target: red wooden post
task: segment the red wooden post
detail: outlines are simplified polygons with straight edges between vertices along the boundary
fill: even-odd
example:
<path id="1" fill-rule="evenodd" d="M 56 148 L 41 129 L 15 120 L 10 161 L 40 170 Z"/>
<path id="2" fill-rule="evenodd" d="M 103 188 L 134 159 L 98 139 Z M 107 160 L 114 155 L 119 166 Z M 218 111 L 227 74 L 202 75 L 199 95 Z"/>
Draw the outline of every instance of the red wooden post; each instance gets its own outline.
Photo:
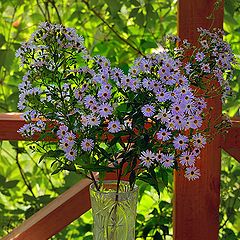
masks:
<path id="1" fill-rule="evenodd" d="M 174 240 L 218 240 L 219 216 L 220 190 L 220 175 L 221 157 L 220 136 L 218 136 L 202 151 L 201 160 L 198 160 L 198 166 L 201 170 L 201 179 L 191 182 L 184 178 L 183 172 L 175 172 L 174 181 L 175 179 L 174 198 Z M 206 17 L 210 15 L 213 10 L 216 0 L 179 0 L 178 5 L 178 32 L 181 39 L 188 39 L 191 43 L 196 44 L 198 34 L 196 29 L 199 27 L 209 28 L 213 20 L 208 20 Z M 215 98 L 208 101 L 208 108 L 212 106 L 214 108 L 211 114 L 213 119 L 217 119 L 221 114 L 221 100 Z M 216 27 L 222 28 L 223 20 L 223 7 L 221 6 L 214 14 L 215 18 L 213 26 Z"/>

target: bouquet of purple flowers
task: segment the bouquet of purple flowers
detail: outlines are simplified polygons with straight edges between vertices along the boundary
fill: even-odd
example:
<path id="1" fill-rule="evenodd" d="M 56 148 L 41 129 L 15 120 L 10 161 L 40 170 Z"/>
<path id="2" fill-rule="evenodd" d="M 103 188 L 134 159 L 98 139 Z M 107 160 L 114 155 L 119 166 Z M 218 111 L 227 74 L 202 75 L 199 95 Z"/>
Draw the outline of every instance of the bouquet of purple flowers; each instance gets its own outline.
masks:
<path id="1" fill-rule="evenodd" d="M 228 83 L 232 76 L 232 65 L 234 58 L 229 45 L 223 41 L 221 37 L 222 33 L 218 30 L 212 32 L 199 28 L 199 47 L 194 47 L 185 40 L 181 40 L 175 37 L 169 37 L 166 41 L 166 46 L 163 51 L 138 58 L 127 72 L 115 67 L 111 67 L 110 61 L 102 56 L 91 57 L 84 46 L 83 38 L 76 33 L 75 29 L 43 22 L 28 42 L 22 44 L 16 55 L 20 57 L 22 65 L 26 71 L 19 88 L 20 94 L 18 108 L 24 112 L 23 117 L 27 122 L 19 131 L 24 137 L 31 138 L 36 134 L 38 139 L 37 150 L 43 153 L 41 160 L 48 157 L 54 158 L 55 172 L 66 169 L 80 173 L 91 178 L 95 182 L 92 172 L 101 172 L 100 176 L 109 171 L 116 171 L 118 178 L 129 173 L 130 184 L 133 185 L 137 177 L 150 183 L 157 188 L 157 182 L 156 171 L 167 172 L 171 169 L 185 168 L 185 177 L 191 181 L 200 177 L 200 171 L 195 164 L 199 158 L 201 150 L 206 144 L 209 138 L 209 126 L 205 126 L 203 122 L 208 116 L 205 111 L 207 107 L 205 99 L 214 95 L 222 95 L 223 100 L 230 91 Z M 58 139 L 41 145 L 41 140 L 48 137 Z"/>

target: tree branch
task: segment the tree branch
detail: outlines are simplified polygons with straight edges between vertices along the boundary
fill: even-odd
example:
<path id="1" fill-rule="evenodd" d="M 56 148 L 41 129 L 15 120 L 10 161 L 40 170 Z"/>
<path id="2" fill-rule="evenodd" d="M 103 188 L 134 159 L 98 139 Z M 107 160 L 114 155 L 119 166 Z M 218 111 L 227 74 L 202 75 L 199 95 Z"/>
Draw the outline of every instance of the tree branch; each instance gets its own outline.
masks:
<path id="1" fill-rule="evenodd" d="M 139 54 L 143 56 L 145 55 L 137 48 L 129 42 L 124 38 L 109 24 L 95 9 L 91 8 L 88 2 L 89 1 L 83 0 L 81 1 L 87 6 L 88 10 L 92 11 L 96 17 L 100 19 L 116 36 L 122 41 L 129 46 L 135 51 Z"/>

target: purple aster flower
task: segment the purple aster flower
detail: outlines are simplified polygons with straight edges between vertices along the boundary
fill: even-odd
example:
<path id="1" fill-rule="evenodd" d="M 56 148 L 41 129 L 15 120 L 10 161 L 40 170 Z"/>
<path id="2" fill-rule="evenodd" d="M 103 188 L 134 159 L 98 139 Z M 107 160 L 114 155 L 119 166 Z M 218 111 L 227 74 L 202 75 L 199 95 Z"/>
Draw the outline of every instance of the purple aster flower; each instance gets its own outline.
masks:
<path id="1" fill-rule="evenodd" d="M 59 139 L 60 139 L 64 138 L 66 134 L 68 131 L 68 127 L 64 125 L 61 125 L 59 128 L 58 132 L 57 130 L 57 135 Z"/>
<path id="2" fill-rule="evenodd" d="M 174 155 L 172 154 L 164 154 L 163 156 L 163 160 L 161 162 L 162 164 L 165 168 L 169 168 L 173 166 L 175 161 L 174 160 Z"/>
<path id="3" fill-rule="evenodd" d="M 101 104 L 99 107 L 99 113 L 101 117 L 107 117 L 112 114 L 113 109 L 111 105 L 107 103 L 103 103 L 105 104 Z"/>
<path id="4" fill-rule="evenodd" d="M 164 108 L 165 109 L 160 110 L 156 117 L 157 120 L 161 120 L 161 122 L 165 123 L 169 122 L 172 117 L 171 113 Z"/>
<path id="5" fill-rule="evenodd" d="M 166 141 L 170 139 L 172 135 L 172 133 L 164 129 L 160 129 L 160 130 L 161 131 L 157 132 L 156 136 L 157 134 L 157 139 L 159 140 Z"/>
<path id="6" fill-rule="evenodd" d="M 163 153 L 162 153 L 159 151 L 155 156 L 155 158 L 157 162 L 162 163 L 163 159 Z"/>
<path id="7" fill-rule="evenodd" d="M 114 80 L 118 83 L 120 79 L 121 79 L 125 76 L 124 75 L 123 71 L 119 68 L 113 68 L 110 74 L 113 80 Z"/>
<path id="8" fill-rule="evenodd" d="M 204 48 L 208 49 L 209 47 L 208 42 L 207 44 L 207 40 L 203 40 L 201 41 L 200 42 L 201 46 Z"/>
<path id="9" fill-rule="evenodd" d="M 129 74 L 130 74 L 134 76 L 136 76 L 140 71 L 140 70 L 139 66 L 132 66 L 129 70 Z"/>
<path id="10" fill-rule="evenodd" d="M 150 85 L 151 80 L 147 78 L 144 78 L 142 82 L 143 87 L 148 90 L 152 90 L 151 86 Z"/>
<path id="11" fill-rule="evenodd" d="M 128 75 L 127 77 L 125 74 L 121 80 L 120 87 L 124 89 L 127 87 L 129 87 L 132 80 L 132 78 Z"/>
<path id="12" fill-rule="evenodd" d="M 75 142 L 74 141 L 70 141 L 66 138 L 62 138 L 59 143 L 59 146 L 65 151 L 73 146 Z"/>
<path id="13" fill-rule="evenodd" d="M 187 122 L 184 115 L 174 115 L 172 120 L 174 124 L 174 128 L 178 130 L 184 130 L 187 126 Z"/>
<path id="14" fill-rule="evenodd" d="M 78 100 L 82 100 L 82 95 L 83 93 L 81 88 L 76 88 L 74 91 L 74 97 Z"/>
<path id="15" fill-rule="evenodd" d="M 210 73 L 210 68 L 209 64 L 202 64 L 201 69 L 202 71 L 206 73 Z"/>
<path id="16" fill-rule="evenodd" d="M 88 123 L 88 119 L 87 116 L 82 115 L 80 119 L 81 122 L 84 127 L 87 127 Z"/>
<path id="17" fill-rule="evenodd" d="M 116 120 L 114 121 L 110 121 L 108 124 L 108 128 L 109 132 L 114 133 L 116 133 L 120 131 L 121 129 L 121 125 L 119 121 L 120 120 Z"/>
<path id="18" fill-rule="evenodd" d="M 139 158 L 141 161 L 141 165 L 142 165 L 148 168 L 154 163 L 155 158 L 155 154 L 149 150 L 145 150 L 147 151 L 143 151 L 142 150 L 141 155 Z"/>
<path id="19" fill-rule="evenodd" d="M 200 170 L 198 169 L 194 166 L 192 167 L 190 167 L 186 168 L 185 173 L 184 177 L 185 176 L 188 180 L 194 180 L 199 178 L 201 174 L 200 175 Z"/>
<path id="20" fill-rule="evenodd" d="M 103 101 L 104 101 L 108 100 L 111 96 L 111 90 L 105 87 L 102 87 L 98 92 L 98 97 Z"/>
<path id="21" fill-rule="evenodd" d="M 66 150 L 65 148 L 65 157 L 70 161 L 74 161 L 77 155 L 77 151 L 76 150 L 71 148 L 67 148 Z"/>
<path id="22" fill-rule="evenodd" d="M 20 128 L 17 132 L 21 134 L 22 136 L 27 137 L 32 137 L 35 133 L 36 129 L 33 123 L 28 123 L 30 124 L 24 124 L 23 127 Z"/>
<path id="23" fill-rule="evenodd" d="M 166 125 L 167 130 L 175 130 L 175 124 L 173 120 L 169 120 L 169 121 L 165 123 Z"/>
<path id="24" fill-rule="evenodd" d="M 162 88 L 158 90 L 157 90 L 155 94 L 156 98 L 159 102 L 166 102 L 164 101 L 170 100 L 171 97 L 169 96 L 171 96 L 169 92 L 166 91 L 166 89 Z"/>
<path id="25" fill-rule="evenodd" d="M 198 115 L 194 115 L 196 116 L 190 116 L 192 117 L 188 118 L 189 126 L 190 128 L 195 129 L 200 128 L 202 125 L 202 117 Z"/>
<path id="26" fill-rule="evenodd" d="M 152 117 L 153 116 L 155 112 L 155 108 L 151 105 L 149 104 L 145 104 L 147 105 L 144 105 L 141 109 L 142 112 L 145 117 Z"/>
<path id="27" fill-rule="evenodd" d="M 88 95 L 84 98 L 84 100 L 83 101 L 86 107 L 89 108 L 93 105 L 96 104 L 96 100 L 94 96 Z"/>
<path id="28" fill-rule="evenodd" d="M 186 151 L 182 153 L 180 157 L 180 163 L 184 166 L 193 166 L 195 163 L 195 156 L 191 153 L 188 151 Z"/>
<path id="29" fill-rule="evenodd" d="M 38 120 L 35 124 L 36 127 L 36 131 L 40 132 L 45 130 L 46 126 L 46 123 L 44 121 L 40 120 Z"/>
<path id="30" fill-rule="evenodd" d="M 188 137 L 180 134 L 173 140 L 173 144 L 175 148 L 175 149 L 184 150 L 188 147 L 188 144 L 187 144 L 189 140 L 188 141 Z"/>
<path id="31" fill-rule="evenodd" d="M 141 83 L 140 83 L 139 79 L 135 78 L 132 78 L 129 84 L 129 88 L 130 87 L 132 91 L 137 92 L 135 91 L 141 87 Z"/>
<path id="32" fill-rule="evenodd" d="M 18 85 L 19 92 L 20 91 L 26 91 L 31 89 L 32 87 L 32 83 L 31 85 L 30 81 L 24 81 Z"/>
<path id="33" fill-rule="evenodd" d="M 198 134 L 193 135 L 193 137 L 192 137 L 194 141 L 193 144 L 196 148 L 203 148 L 206 144 L 206 138 L 204 136 L 203 137 L 201 133 L 196 133 Z"/>
<path id="34" fill-rule="evenodd" d="M 39 113 L 35 110 L 32 109 L 32 110 L 25 111 L 22 116 L 24 120 L 25 119 L 26 121 L 30 121 L 38 117 L 39 117 Z"/>
<path id="35" fill-rule="evenodd" d="M 198 52 L 196 55 L 195 59 L 197 60 L 195 61 L 201 62 L 204 58 L 205 56 L 203 52 Z"/>
<path id="36" fill-rule="evenodd" d="M 187 63 L 184 68 L 187 74 L 191 74 L 190 73 L 192 69 L 191 68 L 191 64 L 189 63 Z"/>
<path id="37" fill-rule="evenodd" d="M 95 60 L 100 66 L 105 68 L 110 66 L 110 62 L 106 57 L 100 56 L 95 56 L 94 58 Z"/>
<path id="38" fill-rule="evenodd" d="M 150 89 L 154 91 L 155 92 L 157 92 L 160 88 L 161 90 L 161 82 L 160 82 L 156 80 L 150 80 L 149 85 Z"/>
<path id="39" fill-rule="evenodd" d="M 73 132 L 66 132 L 65 137 L 64 138 L 68 140 L 70 143 L 70 144 L 75 142 L 76 136 Z"/>
<path id="40" fill-rule="evenodd" d="M 193 101 L 188 101 L 185 106 L 185 111 L 183 112 L 190 115 L 193 114 L 197 111 L 197 109 Z"/>
<path id="41" fill-rule="evenodd" d="M 197 108 L 200 112 L 207 107 L 207 105 L 206 101 L 202 98 L 197 98 L 199 99 L 194 102 L 196 102 L 196 106 Z"/>
<path id="42" fill-rule="evenodd" d="M 94 147 L 94 141 L 92 139 L 88 139 L 86 138 L 82 140 L 81 145 L 81 146 L 84 151 L 91 151 Z"/>
<path id="43" fill-rule="evenodd" d="M 198 157 L 200 155 L 201 151 L 199 148 L 194 148 L 192 152 L 192 155 L 196 157 Z"/>
<path id="44" fill-rule="evenodd" d="M 150 71 L 152 64 L 151 60 L 149 59 L 142 58 L 141 63 L 140 61 L 140 66 L 139 66 L 142 71 L 145 72 L 150 72 Z"/>
<path id="45" fill-rule="evenodd" d="M 175 102 L 171 105 L 170 109 L 173 116 L 176 115 L 181 115 L 183 114 L 185 109 L 184 102 L 178 101 L 180 102 Z"/>
<path id="46" fill-rule="evenodd" d="M 93 114 L 88 115 L 86 116 L 87 120 L 87 125 L 94 126 L 99 126 L 100 122 L 100 121 L 99 117 Z"/>
<path id="47" fill-rule="evenodd" d="M 169 76 L 170 75 L 170 71 L 169 67 L 168 67 L 165 65 L 163 65 L 158 71 L 159 76 L 160 74 L 161 81 L 163 77 L 164 79 L 164 76 Z"/>

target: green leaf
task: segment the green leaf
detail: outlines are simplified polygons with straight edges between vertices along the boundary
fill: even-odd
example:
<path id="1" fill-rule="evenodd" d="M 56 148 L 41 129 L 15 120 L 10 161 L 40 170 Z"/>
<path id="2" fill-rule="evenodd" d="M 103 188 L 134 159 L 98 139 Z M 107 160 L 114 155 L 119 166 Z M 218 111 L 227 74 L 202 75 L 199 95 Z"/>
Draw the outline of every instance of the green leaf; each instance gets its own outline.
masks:
<path id="1" fill-rule="evenodd" d="M 137 14 L 134 22 L 141 27 L 142 27 L 145 21 L 145 17 L 142 11 Z"/>
<path id="2" fill-rule="evenodd" d="M 0 49 L 0 67 L 3 66 L 9 71 L 11 69 L 12 63 L 15 57 L 14 51 L 13 51 L 10 49 Z"/>
<path id="3" fill-rule="evenodd" d="M 12 188 L 16 186 L 18 184 L 19 180 L 11 180 L 13 181 L 9 181 L 5 182 L 4 186 L 7 188 Z"/>
<path id="4" fill-rule="evenodd" d="M 157 48 L 158 47 L 157 43 L 153 41 L 149 41 L 141 40 L 141 46 L 143 49 L 144 50 L 152 48 Z"/>
<path id="5" fill-rule="evenodd" d="M 135 17 L 134 18 L 138 15 L 139 8 L 133 8 L 129 15 L 129 18 Z"/>
<path id="6" fill-rule="evenodd" d="M 3 34 L 0 34 L 0 47 L 6 42 L 5 37 Z"/>
<path id="7" fill-rule="evenodd" d="M 234 15 L 235 7 L 235 3 L 234 5 L 235 0 L 227 0 L 225 1 L 224 2 L 224 7 L 227 12 L 231 15 L 233 16 Z"/>
<path id="8" fill-rule="evenodd" d="M 18 141 L 9 141 L 9 142 L 14 148 L 18 148 Z"/>
<path id="9" fill-rule="evenodd" d="M 59 149 L 57 150 L 51 150 L 45 153 L 40 157 L 39 162 L 39 163 L 41 162 L 46 158 L 58 158 L 64 155 L 64 151 L 63 150 L 59 150 Z"/>
<path id="10" fill-rule="evenodd" d="M 23 195 L 24 201 L 27 202 L 32 202 L 36 200 L 32 195 L 24 194 Z"/>
<path id="11" fill-rule="evenodd" d="M 107 167 L 109 166 L 104 166 L 93 164 L 89 164 L 87 165 L 83 165 L 82 168 L 90 171 L 102 172 L 106 171 L 107 172 L 112 172 L 117 168 Z"/>
<path id="12" fill-rule="evenodd" d="M 0 186 L 4 184 L 5 184 L 6 180 L 6 178 L 4 176 L 0 175 Z"/>
<path id="13" fill-rule="evenodd" d="M 162 171 L 161 169 L 161 177 L 163 182 L 167 187 L 168 183 L 168 174 L 166 170 L 165 172 L 164 168 Z"/>
<path id="14" fill-rule="evenodd" d="M 138 179 L 147 183 L 149 183 L 157 192 L 159 196 L 160 194 L 160 193 L 157 180 L 156 177 L 152 176 L 152 174 L 146 172 L 142 173 L 139 177 L 138 175 Z"/>
<path id="15" fill-rule="evenodd" d="M 162 236 L 161 235 L 157 230 L 153 238 L 153 240 L 163 240 Z"/>
<path id="16" fill-rule="evenodd" d="M 118 11 L 120 11 L 122 5 L 120 1 L 105 0 L 105 1 L 107 4 L 111 13 L 113 16 L 117 14 Z"/>

